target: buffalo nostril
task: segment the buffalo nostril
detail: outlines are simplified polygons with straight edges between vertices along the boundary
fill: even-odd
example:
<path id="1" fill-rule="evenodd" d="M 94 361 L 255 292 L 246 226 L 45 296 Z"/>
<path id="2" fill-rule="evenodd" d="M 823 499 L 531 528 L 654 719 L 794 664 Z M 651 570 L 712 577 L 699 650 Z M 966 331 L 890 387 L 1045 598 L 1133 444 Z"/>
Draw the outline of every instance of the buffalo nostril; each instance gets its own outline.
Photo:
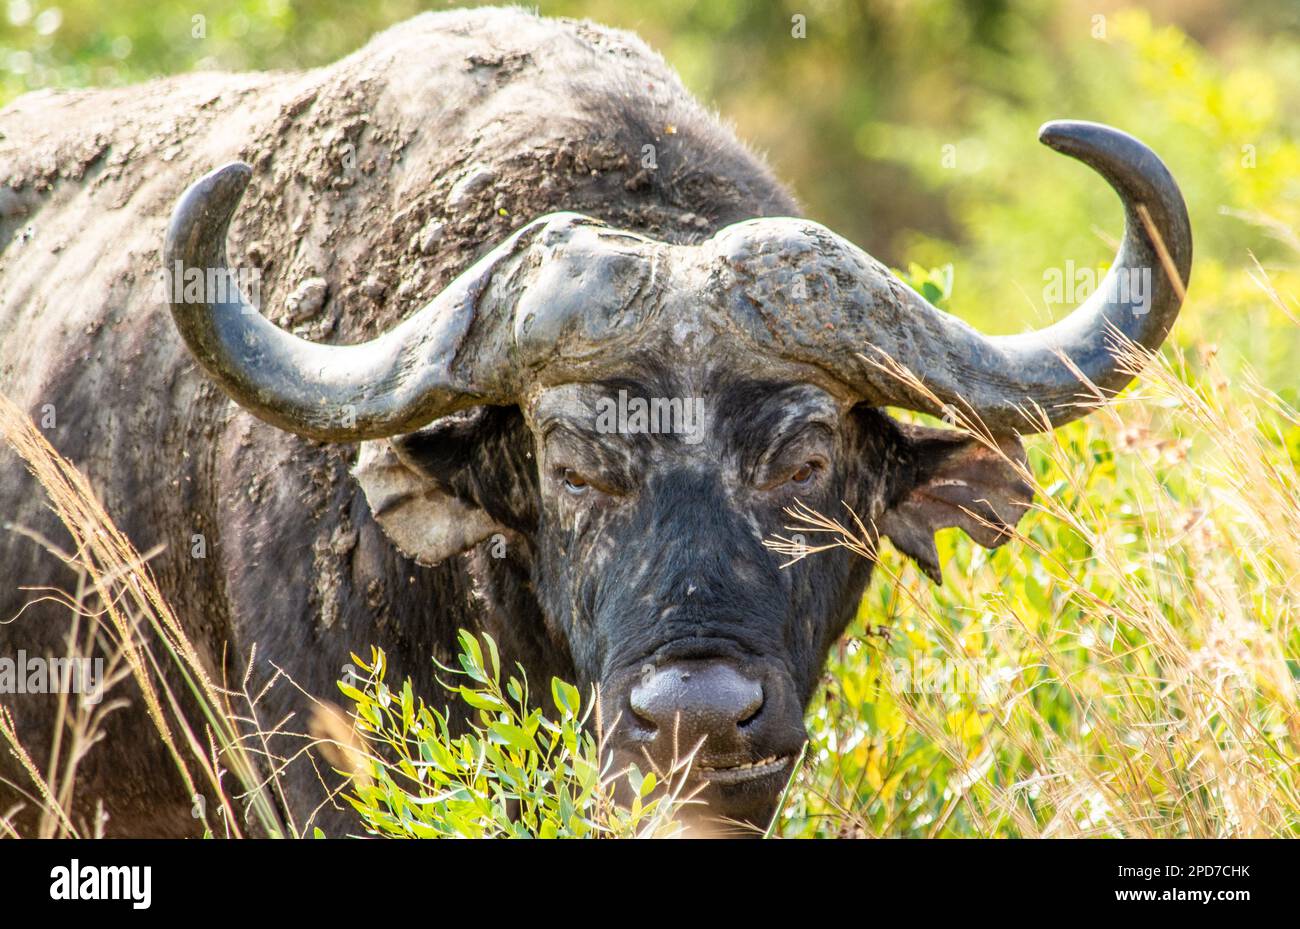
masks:
<path id="1" fill-rule="evenodd" d="M 641 728 L 649 730 L 654 733 L 659 727 L 659 723 L 654 719 L 647 715 L 644 709 L 640 709 L 634 702 L 631 706 L 631 716 L 634 723 Z"/>

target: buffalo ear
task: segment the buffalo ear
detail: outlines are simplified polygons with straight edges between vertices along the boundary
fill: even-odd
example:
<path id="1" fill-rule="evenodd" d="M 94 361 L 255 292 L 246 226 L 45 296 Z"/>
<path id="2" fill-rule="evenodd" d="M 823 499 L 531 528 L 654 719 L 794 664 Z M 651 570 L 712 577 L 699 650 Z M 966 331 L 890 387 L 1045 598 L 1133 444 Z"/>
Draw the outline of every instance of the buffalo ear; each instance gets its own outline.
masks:
<path id="1" fill-rule="evenodd" d="M 944 528 L 959 527 L 984 548 L 996 548 L 1010 539 L 1012 530 L 1032 502 L 1034 492 L 1011 461 L 1023 466 L 1026 460 L 1024 449 L 1016 437 L 997 437 L 1001 454 L 963 432 L 899 423 L 904 445 L 903 464 L 890 503 L 879 521 L 879 530 L 898 550 L 912 558 L 934 582 L 943 582 L 933 534 Z"/>
<path id="2" fill-rule="evenodd" d="M 524 530 L 529 520 L 526 501 L 531 500 L 525 432 L 517 410 L 482 407 L 437 420 L 417 432 L 391 439 L 363 442 L 352 473 L 366 496 L 372 514 L 385 533 L 405 555 L 424 565 L 433 565 L 462 552 L 495 535 Z"/>

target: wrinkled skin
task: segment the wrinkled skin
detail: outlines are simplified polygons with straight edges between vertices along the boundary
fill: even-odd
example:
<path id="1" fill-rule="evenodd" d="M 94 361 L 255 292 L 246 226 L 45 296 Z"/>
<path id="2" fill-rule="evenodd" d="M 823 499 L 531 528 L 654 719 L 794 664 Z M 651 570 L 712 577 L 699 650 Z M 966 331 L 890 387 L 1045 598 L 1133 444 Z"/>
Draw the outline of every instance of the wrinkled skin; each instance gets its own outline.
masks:
<path id="1" fill-rule="evenodd" d="M 715 832 L 723 819 L 765 827 L 805 737 L 801 715 L 816 688 L 827 652 L 850 621 L 871 572 L 871 562 L 840 548 L 794 561 L 764 545 L 792 521 L 784 511 L 797 500 L 821 512 L 842 515 L 845 503 L 869 524 L 888 523 L 888 510 L 924 483 L 931 467 L 946 456 L 961 457 L 972 449 L 954 433 L 903 427 L 870 407 L 848 404 L 807 383 L 758 381 L 749 371 L 657 371 L 616 382 L 555 387 L 541 393 L 524 416 L 515 408 L 484 408 L 454 436 L 455 449 L 480 441 L 511 458 L 505 472 L 528 476 L 529 493 L 481 484 L 483 475 L 462 457 L 447 455 L 452 445 L 441 426 L 402 439 L 403 450 L 433 481 L 485 509 L 514 535 L 551 640 L 561 642 L 581 686 L 601 688 L 605 728 L 618 761 L 663 771 L 695 749 L 690 782 L 710 808 L 693 819 Z M 631 705 L 633 688 L 657 669 L 684 665 L 704 671 L 719 663 L 761 686 L 763 702 L 737 734 L 724 728 L 704 736 L 705 725 L 656 740 L 656 726 Z M 598 430 L 598 401 L 622 392 L 629 398 L 702 397 L 705 417 L 701 441 L 690 441 L 682 434 L 606 434 Z M 994 468 L 1004 494 L 1028 499 L 1011 467 Z M 776 761 L 741 774 L 725 770 L 767 759 Z"/>
<path id="2" fill-rule="evenodd" d="M 761 682 L 764 702 L 742 738 L 707 737 L 693 762 L 698 771 L 709 765 L 733 766 L 775 757 L 780 760 L 770 773 L 733 785 L 713 784 L 704 796 L 715 814 L 766 826 L 776 797 L 804 740 L 802 712 L 815 687 L 827 651 L 849 621 L 870 571 L 867 564 L 841 549 L 781 569 L 785 557 L 762 545 L 789 521 L 782 510 L 798 500 L 829 513 L 844 499 L 864 514 L 879 508 L 886 491 L 890 452 L 880 416 L 840 410 L 834 399 L 813 387 L 718 378 L 706 393 L 716 412 L 704 441 L 691 445 L 674 436 L 609 437 L 615 441 L 597 441 L 581 431 L 584 417 L 566 415 L 564 394 L 593 395 L 594 388 L 553 391 L 539 401 L 532 428 L 540 447 L 542 519 L 538 534 L 540 581 L 547 613 L 562 619 L 580 676 L 603 687 L 607 725 L 619 716 L 614 743 L 631 760 L 646 766 L 640 750 L 654 736 L 654 726 L 628 705 L 629 690 L 647 669 L 682 660 L 726 660 L 746 678 Z M 681 396 L 661 384 L 628 393 L 633 396 Z M 697 749 L 688 736 L 678 733 L 678 754 Z M 575 492 L 565 469 L 582 475 L 587 484 Z M 654 761 L 664 767 L 672 761 L 661 747 Z"/>

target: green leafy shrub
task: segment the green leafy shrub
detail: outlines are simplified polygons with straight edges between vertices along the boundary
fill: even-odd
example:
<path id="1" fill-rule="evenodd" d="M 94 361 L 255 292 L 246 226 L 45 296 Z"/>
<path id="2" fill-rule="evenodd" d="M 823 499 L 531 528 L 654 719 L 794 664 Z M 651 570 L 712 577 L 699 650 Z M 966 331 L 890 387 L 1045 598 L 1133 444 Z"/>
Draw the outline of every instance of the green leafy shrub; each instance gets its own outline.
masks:
<path id="1" fill-rule="evenodd" d="M 577 688 L 558 679 L 551 680 L 552 709 L 547 713 L 532 705 L 523 668 L 503 682 L 495 640 L 484 634 L 481 644 L 470 632 L 460 632 L 460 670 L 439 667 L 462 682 L 444 682 L 446 690 L 478 713 L 465 734 L 454 734 L 446 712 L 430 707 L 413 693 L 409 680 L 394 692 L 385 682 L 385 655 L 375 648 L 368 662 L 353 655 L 362 675 L 354 683 L 340 682 L 339 688 L 354 705 L 355 728 L 364 741 L 363 761 L 354 767 L 352 802 L 368 832 L 388 837 L 661 837 L 679 834 L 674 817 L 687 798 L 680 794 L 680 768 L 661 779 L 653 772 L 642 774 L 635 766 L 613 773 L 588 723 L 595 702 L 585 708 Z M 613 802 L 614 787 L 625 778 L 634 800 L 623 808 Z"/>

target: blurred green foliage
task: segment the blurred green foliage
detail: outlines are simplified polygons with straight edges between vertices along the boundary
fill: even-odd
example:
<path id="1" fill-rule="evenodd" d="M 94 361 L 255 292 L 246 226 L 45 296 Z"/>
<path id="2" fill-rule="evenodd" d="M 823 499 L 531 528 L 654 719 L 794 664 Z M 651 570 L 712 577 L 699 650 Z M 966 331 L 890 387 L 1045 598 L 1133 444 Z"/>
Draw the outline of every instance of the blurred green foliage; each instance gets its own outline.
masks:
<path id="1" fill-rule="evenodd" d="M 871 0 L 670 0 L 648 5 L 616 0 L 545 0 L 538 7 L 543 14 L 582 17 L 635 31 L 663 53 L 697 95 L 735 123 L 741 135 L 765 153 L 805 203 L 808 212 L 893 266 L 951 264 L 964 301 L 953 310 L 991 331 L 1010 332 L 1060 316 L 1070 307 L 1044 305 L 1044 273 L 1065 266 L 1096 267 L 1108 261 L 1123 221 L 1111 192 L 1085 169 L 1036 145 L 1036 127 L 1051 118 L 1094 118 L 1137 133 L 1166 158 L 1186 193 L 1198 241 L 1191 305 L 1175 336 L 1185 344 L 1204 338 L 1230 344 L 1229 366 L 1245 358 L 1290 399 L 1299 383 L 1290 360 L 1300 341 L 1279 315 L 1259 311 L 1252 254 L 1272 273 L 1282 295 L 1295 293 L 1294 265 L 1278 240 L 1296 227 L 1300 201 L 1300 4 L 1148 2 L 1146 10 L 1078 0 L 969 0 L 962 2 Z M 195 68 L 300 68 L 326 63 L 358 47 L 375 31 L 424 10 L 452 5 L 399 0 L 359 4 L 333 0 L 125 0 L 0 0 L 0 103 L 29 89 L 129 82 Z"/>

